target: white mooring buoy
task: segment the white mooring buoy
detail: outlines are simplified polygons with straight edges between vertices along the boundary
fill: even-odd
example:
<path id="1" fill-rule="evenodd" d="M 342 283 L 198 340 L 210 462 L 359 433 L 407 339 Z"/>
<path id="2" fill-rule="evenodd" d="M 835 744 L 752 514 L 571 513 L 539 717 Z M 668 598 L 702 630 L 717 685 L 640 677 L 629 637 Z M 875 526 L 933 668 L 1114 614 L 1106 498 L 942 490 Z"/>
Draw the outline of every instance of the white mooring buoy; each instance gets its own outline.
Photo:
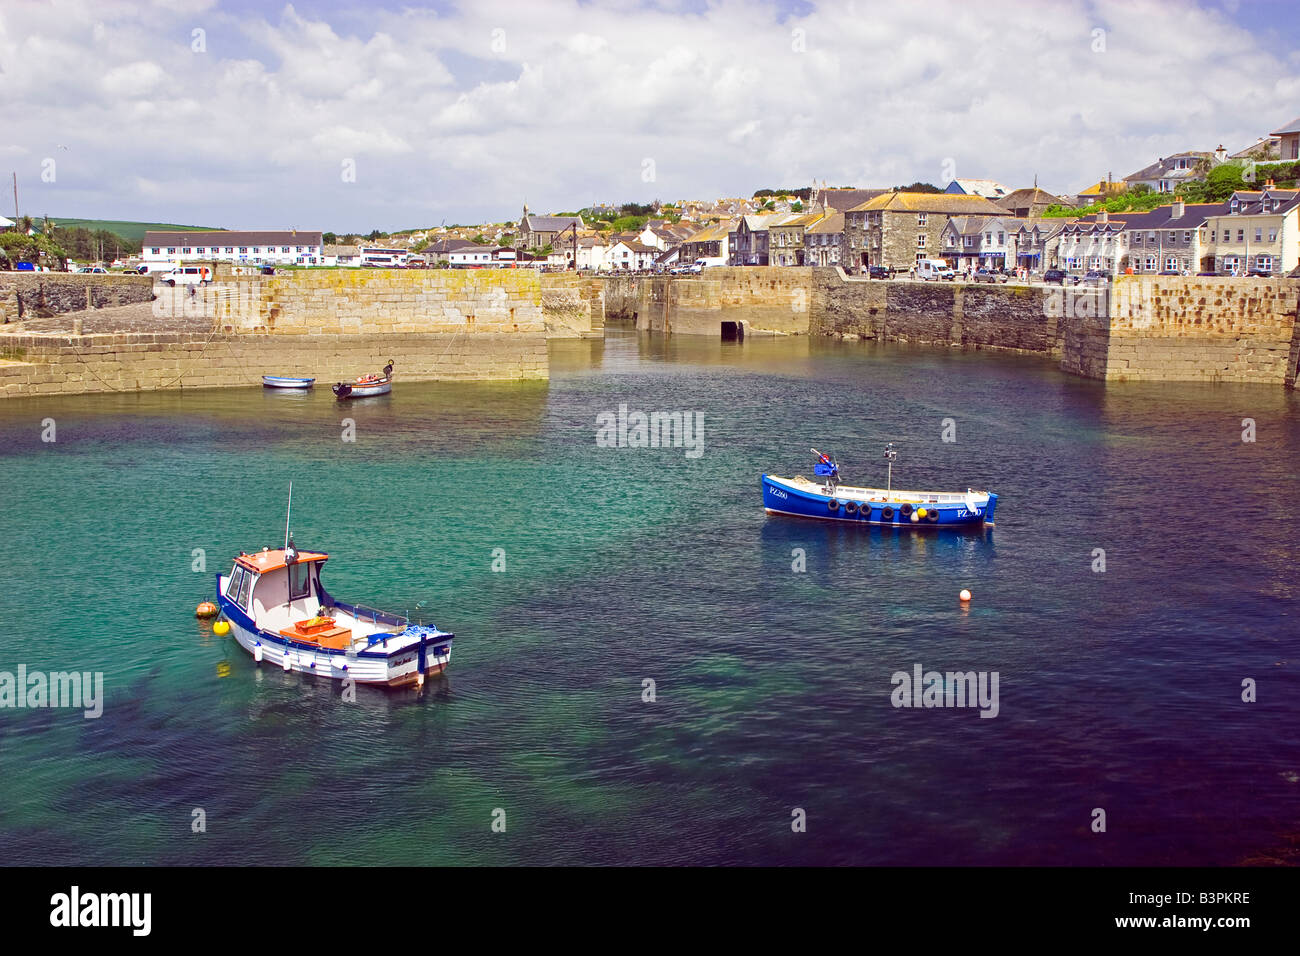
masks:
<path id="1" fill-rule="evenodd" d="M 263 659 L 263 647 L 260 642 L 254 644 L 253 655 L 255 662 L 260 664 Z"/>

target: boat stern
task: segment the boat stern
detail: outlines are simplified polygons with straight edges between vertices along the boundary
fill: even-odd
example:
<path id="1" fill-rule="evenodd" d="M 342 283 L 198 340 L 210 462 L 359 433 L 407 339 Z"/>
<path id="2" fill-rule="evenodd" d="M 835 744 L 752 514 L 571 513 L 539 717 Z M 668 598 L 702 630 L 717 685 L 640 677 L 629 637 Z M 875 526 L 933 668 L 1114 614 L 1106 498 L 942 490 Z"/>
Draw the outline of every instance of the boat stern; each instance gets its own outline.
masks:
<path id="1" fill-rule="evenodd" d="M 994 526 L 994 515 L 998 499 L 998 495 L 989 491 L 988 500 L 984 515 L 984 523 L 989 526 Z"/>

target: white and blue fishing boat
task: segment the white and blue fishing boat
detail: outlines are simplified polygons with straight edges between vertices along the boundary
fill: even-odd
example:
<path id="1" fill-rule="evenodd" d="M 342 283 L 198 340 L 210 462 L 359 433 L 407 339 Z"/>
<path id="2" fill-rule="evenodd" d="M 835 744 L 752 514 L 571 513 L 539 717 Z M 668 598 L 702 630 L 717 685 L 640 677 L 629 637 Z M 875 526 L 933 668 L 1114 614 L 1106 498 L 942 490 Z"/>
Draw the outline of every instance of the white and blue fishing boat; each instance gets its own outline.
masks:
<path id="1" fill-rule="evenodd" d="M 331 388 L 339 400 L 359 398 L 391 393 L 394 362 L 390 360 L 380 375 L 373 374 L 360 377 L 350 383 L 337 383 Z"/>
<path id="2" fill-rule="evenodd" d="M 228 575 L 217 574 L 218 606 L 236 641 L 259 663 L 267 662 L 282 668 L 355 683 L 397 687 L 424 684 L 426 678 L 443 673 L 449 664 L 454 634 L 430 625 L 411 622 L 409 617 L 337 600 L 326 591 L 319 577 L 328 554 L 297 549 L 286 532 L 285 547 L 238 554 Z"/>
<path id="3" fill-rule="evenodd" d="M 313 387 L 315 378 L 306 378 L 270 375 L 263 375 L 262 379 L 263 387 L 279 389 L 296 390 L 309 389 Z"/>
<path id="4" fill-rule="evenodd" d="M 839 480 L 839 467 L 830 456 L 812 449 L 817 458 L 813 474 L 822 481 L 813 481 L 801 475 L 787 478 L 764 474 L 762 480 L 764 505 L 766 513 L 876 525 L 928 528 L 965 528 L 994 525 L 994 514 L 998 498 L 996 494 L 969 488 L 964 492 L 947 492 L 900 490 L 892 489 L 892 466 L 898 455 L 890 442 L 885 452 L 888 468 L 887 485 L 885 489 L 842 485 Z"/>

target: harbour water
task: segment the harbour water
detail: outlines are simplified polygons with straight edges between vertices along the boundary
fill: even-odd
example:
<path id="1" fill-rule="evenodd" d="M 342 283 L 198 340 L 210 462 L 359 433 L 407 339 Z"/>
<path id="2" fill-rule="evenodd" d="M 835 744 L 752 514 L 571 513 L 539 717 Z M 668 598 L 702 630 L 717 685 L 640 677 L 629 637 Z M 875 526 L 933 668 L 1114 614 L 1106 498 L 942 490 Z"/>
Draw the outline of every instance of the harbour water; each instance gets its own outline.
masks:
<path id="1" fill-rule="evenodd" d="M 728 343 L 610 331 L 604 341 L 553 343 L 550 384 L 396 383 L 392 396 L 339 405 L 325 387 L 304 396 L 243 389 L 17 400 L 0 404 L 4 498 L 0 545 L 0 669 L 103 671 L 103 716 L 58 709 L 0 709 L 0 834 L 6 863 L 1230 864 L 1295 858 L 1300 787 L 1297 530 L 1292 507 L 1300 491 L 1300 397 L 1277 387 L 1105 384 L 1062 375 L 1050 359 L 788 339 Z M 262 667 L 192 614 L 234 554 L 281 541 L 288 481 L 293 480 L 295 542 L 331 553 L 323 580 L 336 597 L 426 615 L 457 635 L 451 670 L 420 693 L 361 689 L 346 703 L 337 684 Z M 999 492 L 997 528 L 978 535 L 865 529 L 764 516 L 758 475 L 811 473 L 810 445 L 836 453 L 847 482 L 882 481 L 884 442 L 897 442 L 896 484 Z M 891 676 L 923 670 L 998 672 L 999 710 L 893 707 Z M 597 447 L 597 416 L 628 409 L 703 414 L 704 449 Z"/>

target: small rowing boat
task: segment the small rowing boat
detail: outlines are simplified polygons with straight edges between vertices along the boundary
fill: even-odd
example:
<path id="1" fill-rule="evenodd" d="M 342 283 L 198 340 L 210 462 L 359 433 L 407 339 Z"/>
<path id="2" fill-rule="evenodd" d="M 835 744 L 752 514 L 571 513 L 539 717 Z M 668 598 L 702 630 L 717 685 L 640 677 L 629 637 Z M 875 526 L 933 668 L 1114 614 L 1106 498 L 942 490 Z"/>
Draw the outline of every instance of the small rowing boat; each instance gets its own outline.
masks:
<path id="1" fill-rule="evenodd" d="M 969 488 L 964 492 L 892 490 L 892 463 L 898 456 L 890 442 L 884 454 L 889 467 L 886 489 L 840 485 L 838 466 L 831 457 L 813 449 L 818 459 L 814 467 L 814 475 L 824 480 L 817 482 L 800 475 L 791 479 L 764 474 L 762 480 L 764 507 L 767 514 L 782 514 L 826 520 L 848 521 L 863 524 L 949 528 L 960 527 L 993 526 L 998 495 Z"/>
<path id="2" fill-rule="evenodd" d="M 297 390 L 313 388 L 315 378 L 305 378 L 269 375 L 263 375 L 262 380 L 263 386 L 269 388 Z"/>
<path id="3" fill-rule="evenodd" d="M 339 400 L 367 397 L 391 393 L 394 362 L 390 360 L 381 373 L 362 376 L 350 383 L 337 383 L 331 388 Z"/>

